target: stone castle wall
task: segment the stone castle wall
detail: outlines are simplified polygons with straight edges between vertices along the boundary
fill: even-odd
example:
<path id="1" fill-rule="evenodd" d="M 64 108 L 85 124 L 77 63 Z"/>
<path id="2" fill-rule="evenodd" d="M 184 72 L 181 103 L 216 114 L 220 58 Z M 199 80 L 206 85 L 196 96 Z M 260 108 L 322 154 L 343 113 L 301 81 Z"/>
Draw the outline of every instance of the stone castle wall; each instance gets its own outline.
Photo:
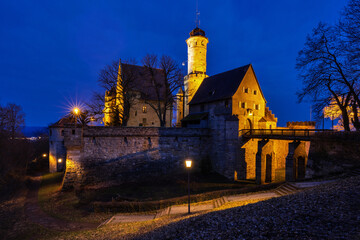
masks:
<path id="1" fill-rule="evenodd" d="M 92 185 L 104 182 L 110 183 L 112 182 L 117 183 L 137 181 L 145 181 L 154 177 L 161 177 L 184 172 L 184 160 L 190 157 L 193 161 L 193 168 L 200 171 L 203 160 L 210 158 L 210 130 L 206 129 L 157 128 L 115 127 L 88 127 L 81 130 L 79 128 L 75 135 L 70 132 L 65 133 L 65 138 L 68 139 L 67 146 L 68 153 L 67 158 L 67 165 L 63 188 L 71 188 L 74 184 L 79 186 L 84 185 Z"/>
<path id="2" fill-rule="evenodd" d="M 360 167 L 360 157 L 359 153 L 360 145 L 360 134 L 357 132 L 324 132 L 322 133 L 317 133 L 313 139 L 311 143 L 309 155 L 309 163 L 308 165 L 311 170 L 309 174 L 315 176 L 324 176 L 336 173 L 355 169 Z"/>

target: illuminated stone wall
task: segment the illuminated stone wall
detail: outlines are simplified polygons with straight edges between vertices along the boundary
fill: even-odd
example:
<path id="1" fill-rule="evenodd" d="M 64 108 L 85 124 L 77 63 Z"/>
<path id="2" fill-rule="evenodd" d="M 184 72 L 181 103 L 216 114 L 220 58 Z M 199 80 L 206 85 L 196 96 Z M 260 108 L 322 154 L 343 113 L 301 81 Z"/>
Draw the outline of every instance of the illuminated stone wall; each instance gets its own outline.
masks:
<path id="1" fill-rule="evenodd" d="M 160 121 L 154 109 L 142 99 L 138 98 L 136 99 L 135 99 L 130 111 L 129 116 L 130 114 L 129 120 L 126 126 L 133 127 L 143 126 L 148 127 L 160 127 Z M 172 121 L 173 111 L 168 109 L 166 115 L 166 127 L 171 127 Z M 158 105 L 156 101 L 152 101 L 153 106 L 154 105 Z M 145 110 L 144 112 L 144 108 L 145 106 Z"/>
<path id="2" fill-rule="evenodd" d="M 208 129 L 195 129 L 130 127 L 123 128 L 119 127 L 86 127 L 82 133 L 78 132 L 74 135 L 65 138 L 70 141 L 67 145 L 68 152 L 67 159 L 67 167 L 63 185 L 66 188 L 94 185 L 103 183 L 107 184 L 138 181 L 144 181 L 154 177 L 165 177 L 184 172 L 184 159 L 191 158 L 194 162 L 194 170 L 200 170 L 202 162 L 210 157 L 210 134 Z"/>
<path id="3" fill-rule="evenodd" d="M 298 158 L 303 156 L 305 167 L 308 159 L 310 142 L 299 142 L 298 146 L 292 154 L 292 162 L 287 162 L 287 158 L 289 155 L 289 145 L 293 141 L 281 140 L 270 140 L 262 146 L 261 153 L 259 150 L 259 141 L 262 140 L 255 139 L 245 140 L 241 138 L 239 140 L 240 155 L 235 166 L 235 179 L 249 179 L 255 180 L 257 175 L 261 176 L 261 183 L 264 183 L 267 169 L 266 160 L 267 154 L 271 159 L 271 182 L 285 181 L 286 177 L 286 169 L 287 167 L 291 169 L 290 175 L 292 175 L 293 168 L 298 169 Z M 257 154 L 260 152 L 261 156 L 261 166 L 257 159 Z M 297 170 L 295 176 L 296 179 L 298 177 Z"/>
<path id="4" fill-rule="evenodd" d="M 264 98 L 262 94 L 258 83 L 255 76 L 255 75 L 251 65 L 250 67 L 236 92 L 232 98 L 232 114 L 237 115 L 239 119 L 239 129 L 249 129 L 250 127 L 246 122 L 251 122 L 251 129 L 258 129 L 259 127 L 258 123 L 261 118 L 265 116 L 265 111 L 266 103 Z"/>
<path id="5" fill-rule="evenodd" d="M 204 129 L 182 128 L 119 127 L 87 127 L 83 129 L 65 129 L 64 140 L 67 151 L 66 164 L 66 172 L 63 185 L 65 189 L 73 187 L 88 186 L 100 184 L 115 184 L 129 182 L 145 181 L 149 179 L 169 177 L 175 174 L 184 173 L 184 160 L 188 158 L 194 159 L 194 171 L 200 171 L 204 163 L 211 163 L 212 169 L 227 178 L 236 180 L 247 179 L 256 179 L 259 184 L 266 181 L 267 172 L 271 172 L 271 182 L 297 179 L 299 174 L 296 170 L 299 166 L 299 157 L 303 157 L 305 166 L 307 165 L 309 142 L 294 142 L 283 140 L 270 140 L 261 145 L 258 139 L 246 140 L 238 136 L 238 117 L 218 112 L 209 116 L 212 120 L 209 128 Z M 270 167 L 266 162 L 266 158 L 271 158 Z"/>
<path id="6" fill-rule="evenodd" d="M 141 99 L 141 94 L 136 92 L 137 96 L 133 101 L 129 114 L 129 119 L 126 126 L 133 127 L 143 126 L 154 127 L 160 127 L 160 121 L 155 111 L 148 102 L 156 106 L 158 102 L 154 101 L 147 101 L 147 102 L 143 99 Z M 105 126 L 109 126 L 111 122 L 114 115 L 111 111 L 115 103 L 115 97 L 109 97 L 105 96 L 105 101 L 104 116 L 103 120 Z M 171 127 L 172 121 L 172 117 L 173 113 L 172 109 L 168 109 L 166 115 L 166 127 Z"/>

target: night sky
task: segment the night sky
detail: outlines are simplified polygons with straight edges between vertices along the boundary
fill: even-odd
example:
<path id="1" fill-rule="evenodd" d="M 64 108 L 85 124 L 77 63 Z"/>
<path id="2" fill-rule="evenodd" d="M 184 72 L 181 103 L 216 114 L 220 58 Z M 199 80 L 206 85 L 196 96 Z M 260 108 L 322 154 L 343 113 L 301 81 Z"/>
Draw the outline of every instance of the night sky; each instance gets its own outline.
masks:
<path id="1" fill-rule="evenodd" d="M 11 102 L 21 105 L 26 115 L 26 126 L 47 126 L 66 114 L 69 103 L 82 102 L 88 100 L 94 90 L 98 90 L 97 81 L 99 70 L 114 60 L 135 58 L 140 65 L 142 57 L 148 53 L 169 55 L 180 63 L 187 60 L 187 47 L 185 41 L 189 36 L 189 32 L 195 27 L 195 0 L 167 1 L 163 0 L 101 1 L 18 1 L 0 1 L 0 104 Z M 295 66 L 298 51 L 303 48 L 306 37 L 319 22 L 335 23 L 346 1 L 336 0 L 229 0 L 219 1 L 199 0 L 200 25 L 209 39 L 207 61 L 207 74 L 211 75 L 252 63 L 261 87 L 270 108 L 279 120 L 278 125 L 283 126 L 289 121 L 310 120 L 310 103 L 297 104 L 296 91 L 301 88 L 301 82 L 297 77 Z"/>

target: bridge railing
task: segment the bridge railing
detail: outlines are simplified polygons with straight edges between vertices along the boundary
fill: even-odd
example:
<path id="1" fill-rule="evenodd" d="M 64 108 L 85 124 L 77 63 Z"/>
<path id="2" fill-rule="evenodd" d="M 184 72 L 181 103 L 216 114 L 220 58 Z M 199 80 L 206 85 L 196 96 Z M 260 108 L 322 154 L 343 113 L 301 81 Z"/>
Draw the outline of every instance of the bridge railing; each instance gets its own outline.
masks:
<path id="1" fill-rule="evenodd" d="M 243 129 L 239 132 L 241 136 L 248 137 L 258 137 L 262 136 L 267 137 L 265 136 L 274 137 L 310 137 L 314 136 L 317 132 L 324 132 L 331 133 L 336 131 L 324 129 Z"/>

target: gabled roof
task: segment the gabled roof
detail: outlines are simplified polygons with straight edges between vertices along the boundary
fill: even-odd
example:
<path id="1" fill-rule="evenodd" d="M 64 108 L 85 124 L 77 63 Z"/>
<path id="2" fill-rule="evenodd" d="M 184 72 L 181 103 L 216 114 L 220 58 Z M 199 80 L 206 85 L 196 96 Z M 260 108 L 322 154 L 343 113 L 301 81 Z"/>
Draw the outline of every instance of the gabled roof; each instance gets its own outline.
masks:
<path id="1" fill-rule="evenodd" d="M 212 76 L 205 78 L 197 91 L 189 104 L 190 105 L 216 101 L 224 99 L 228 99 L 232 97 L 236 92 L 249 69 L 253 66 L 249 64 L 244 66 L 231 70 Z M 259 84 L 258 83 L 260 91 L 264 99 L 265 99 Z M 255 74 L 253 71 L 256 81 L 258 82 Z"/>
<path id="2" fill-rule="evenodd" d="M 159 87 L 160 100 L 164 100 L 164 93 L 165 87 L 163 75 L 161 69 L 154 69 L 155 73 L 155 78 L 153 82 L 149 73 L 145 67 L 136 65 L 121 63 L 121 68 L 123 79 L 124 81 L 128 81 L 129 87 L 132 91 L 136 91 L 141 93 L 141 98 L 147 100 L 158 100 L 154 83 Z M 110 96 L 115 96 L 116 92 L 115 88 L 114 87 L 106 93 Z"/>
<path id="3" fill-rule="evenodd" d="M 59 120 L 55 123 L 50 125 L 49 127 L 51 128 L 62 127 L 74 126 L 75 122 L 75 120 L 72 116 L 68 114 L 68 115 L 65 116 Z"/>
<path id="4" fill-rule="evenodd" d="M 143 99 L 150 100 L 158 100 L 154 84 L 156 84 L 160 89 L 160 99 L 164 98 L 163 94 L 165 89 L 163 74 L 161 69 L 155 69 L 155 83 L 153 83 L 150 74 L 144 66 L 140 66 L 128 64 L 122 64 L 122 73 L 127 74 L 132 76 L 131 89 L 140 92 Z"/>

